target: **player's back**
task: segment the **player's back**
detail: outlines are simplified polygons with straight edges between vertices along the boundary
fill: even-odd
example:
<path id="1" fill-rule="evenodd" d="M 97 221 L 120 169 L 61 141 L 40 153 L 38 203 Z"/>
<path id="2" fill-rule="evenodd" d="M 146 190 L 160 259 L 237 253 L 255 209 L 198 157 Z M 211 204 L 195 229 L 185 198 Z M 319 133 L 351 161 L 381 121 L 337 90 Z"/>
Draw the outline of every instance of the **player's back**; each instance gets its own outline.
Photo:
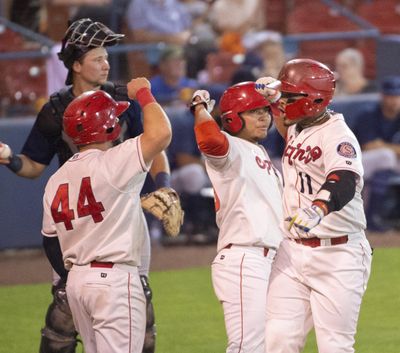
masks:
<path id="1" fill-rule="evenodd" d="M 50 179 L 45 192 L 44 207 L 48 214 L 43 225 L 43 232 L 50 233 L 55 231 L 58 235 L 66 264 L 69 268 L 71 263 L 86 264 L 95 260 L 108 261 L 118 263 L 138 264 L 138 253 L 142 243 L 143 236 L 147 230 L 140 204 L 139 193 L 143 185 L 147 169 L 144 165 L 139 148 L 138 138 L 128 140 L 122 144 L 106 151 L 91 149 L 76 154 L 65 163 Z M 124 168 L 128 163 L 130 168 Z"/>

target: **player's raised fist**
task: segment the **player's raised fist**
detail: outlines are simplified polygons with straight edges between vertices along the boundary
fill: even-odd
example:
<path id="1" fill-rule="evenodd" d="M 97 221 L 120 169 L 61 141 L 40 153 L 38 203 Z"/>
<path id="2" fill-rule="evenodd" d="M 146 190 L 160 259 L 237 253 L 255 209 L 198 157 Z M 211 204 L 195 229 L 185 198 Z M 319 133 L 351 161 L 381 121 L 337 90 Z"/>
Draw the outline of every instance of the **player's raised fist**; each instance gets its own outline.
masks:
<path id="1" fill-rule="evenodd" d="M 211 113 L 213 109 L 215 104 L 215 100 L 211 99 L 210 96 L 209 92 L 206 90 L 196 90 L 193 94 L 190 106 L 191 111 L 193 112 L 195 106 L 199 104 L 203 104 L 206 108 L 209 113 Z"/>
<path id="2" fill-rule="evenodd" d="M 271 103 L 278 101 L 281 96 L 281 92 L 279 90 L 281 85 L 280 81 L 274 78 L 270 77 L 263 77 L 258 79 L 255 83 L 255 87 L 257 92 L 261 94 Z"/>
<path id="3" fill-rule="evenodd" d="M 144 77 L 141 77 L 133 79 L 127 84 L 128 97 L 131 99 L 135 99 L 136 97 L 137 92 L 142 88 L 146 88 L 151 89 L 151 85 L 149 81 Z"/>

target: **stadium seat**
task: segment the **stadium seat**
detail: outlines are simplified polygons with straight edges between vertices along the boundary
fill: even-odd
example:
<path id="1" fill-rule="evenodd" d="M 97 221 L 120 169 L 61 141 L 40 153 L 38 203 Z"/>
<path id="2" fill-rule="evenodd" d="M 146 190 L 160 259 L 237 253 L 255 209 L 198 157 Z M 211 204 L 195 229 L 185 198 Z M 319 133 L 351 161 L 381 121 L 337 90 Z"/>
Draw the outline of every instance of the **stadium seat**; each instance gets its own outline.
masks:
<path id="1" fill-rule="evenodd" d="M 330 32 L 342 32 L 359 30 L 358 26 L 323 3 L 309 0 L 296 0 L 292 11 L 288 14 L 287 23 L 287 33 L 291 34 Z M 311 41 L 304 41 L 300 43 L 299 48 L 298 57 L 309 57 L 324 63 L 333 68 L 336 54 L 347 47 L 351 47 L 355 45 L 355 40 L 343 40 Z"/>
<path id="2" fill-rule="evenodd" d="M 373 1 L 365 1 L 360 4 L 357 8 L 356 12 L 359 16 L 363 18 L 379 29 L 382 34 L 400 34 L 400 2 L 397 0 L 375 0 Z"/>
<path id="3" fill-rule="evenodd" d="M 1 114 L 6 116 L 29 115 L 36 113 L 36 106 L 37 100 L 47 96 L 46 77 L 45 58 L 28 58 L 24 59 L 0 60 L 0 72 L 2 72 L 2 78 L 0 88 L 0 96 Z M 11 52 L 35 50 L 41 48 L 37 43 L 25 41 L 23 37 L 15 32 L 7 29 L 0 34 L 0 52 Z"/>

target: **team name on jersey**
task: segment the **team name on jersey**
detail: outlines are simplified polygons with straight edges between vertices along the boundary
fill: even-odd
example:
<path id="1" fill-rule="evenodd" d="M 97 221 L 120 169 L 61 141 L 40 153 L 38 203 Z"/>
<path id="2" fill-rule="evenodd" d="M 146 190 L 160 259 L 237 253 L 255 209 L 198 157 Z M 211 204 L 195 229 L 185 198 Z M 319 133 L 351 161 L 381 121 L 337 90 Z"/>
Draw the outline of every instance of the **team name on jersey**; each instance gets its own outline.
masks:
<path id="1" fill-rule="evenodd" d="M 270 173 L 271 175 L 272 163 L 272 162 L 268 160 L 264 159 L 262 159 L 258 156 L 256 156 L 255 159 L 258 166 L 262 169 L 266 169 L 269 175 Z"/>
<path id="2" fill-rule="evenodd" d="M 303 162 L 305 164 L 318 160 L 322 156 L 322 151 L 320 147 L 316 146 L 313 147 L 308 145 L 308 146 L 302 148 L 302 143 L 299 143 L 295 146 L 288 143 L 284 151 L 284 159 L 287 158 L 289 165 L 293 165 L 293 161 L 296 160 Z"/>

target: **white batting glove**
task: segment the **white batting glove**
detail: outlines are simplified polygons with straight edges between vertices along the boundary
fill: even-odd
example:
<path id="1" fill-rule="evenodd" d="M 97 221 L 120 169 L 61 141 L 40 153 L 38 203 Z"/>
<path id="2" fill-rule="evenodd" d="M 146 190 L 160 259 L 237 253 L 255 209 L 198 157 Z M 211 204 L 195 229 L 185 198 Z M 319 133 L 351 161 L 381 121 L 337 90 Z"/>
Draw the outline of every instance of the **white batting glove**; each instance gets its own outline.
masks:
<path id="1" fill-rule="evenodd" d="M 278 101 L 279 100 L 281 96 L 281 92 L 279 90 L 281 85 L 280 81 L 274 78 L 270 77 L 263 77 L 258 79 L 255 83 L 255 87 L 256 91 L 265 97 L 270 103 L 274 103 Z"/>
<path id="2" fill-rule="evenodd" d="M 210 95 L 208 91 L 206 90 L 196 90 L 193 95 L 192 98 L 190 105 L 190 109 L 193 113 L 194 107 L 199 104 L 203 104 L 206 108 L 209 113 L 211 113 L 214 108 L 215 102 L 215 100 L 211 99 L 210 100 Z"/>
<path id="3" fill-rule="evenodd" d="M 296 230 L 298 230 L 300 235 L 304 237 L 308 236 L 304 233 L 307 233 L 313 228 L 319 224 L 324 216 L 325 216 L 324 212 L 321 208 L 316 205 L 312 205 L 311 207 L 305 208 L 298 208 L 293 216 L 284 219 L 289 222 L 288 228 L 289 232 L 293 226 L 297 228 Z"/>

